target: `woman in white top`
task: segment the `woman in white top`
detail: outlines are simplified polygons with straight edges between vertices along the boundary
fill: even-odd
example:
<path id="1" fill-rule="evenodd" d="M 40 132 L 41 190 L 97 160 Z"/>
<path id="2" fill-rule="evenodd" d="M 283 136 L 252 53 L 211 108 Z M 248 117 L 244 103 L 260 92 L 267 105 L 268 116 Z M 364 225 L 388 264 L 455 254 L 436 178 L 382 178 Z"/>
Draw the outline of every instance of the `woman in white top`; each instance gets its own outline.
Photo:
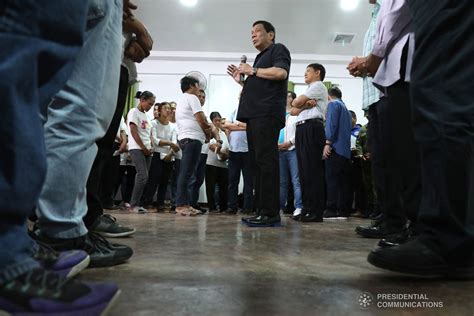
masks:
<path id="1" fill-rule="evenodd" d="M 137 92 L 136 97 L 140 99 L 138 106 L 130 110 L 127 116 L 128 125 L 130 130 L 128 141 L 129 152 L 131 156 L 137 172 L 133 191 L 130 203 L 131 205 L 128 211 L 135 213 L 145 213 L 148 211 L 140 205 L 141 197 L 148 180 L 148 172 L 151 161 L 152 150 L 151 133 L 151 123 L 148 118 L 146 112 L 149 111 L 155 102 L 155 96 L 149 91 Z"/>
<path id="2" fill-rule="evenodd" d="M 209 150 L 206 164 L 206 176 L 205 180 L 206 186 L 206 192 L 209 210 L 209 212 L 216 212 L 216 205 L 214 195 L 216 184 L 218 185 L 219 199 L 219 208 L 221 213 L 227 210 L 228 202 L 228 172 L 227 161 L 229 154 L 229 144 L 226 135 L 222 129 L 222 116 L 217 112 L 211 112 L 210 118 L 214 126 L 216 127 L 219 134 L 219 141 L 211 140 L 209 144 Z"/>
<path id="3" fill-rule="evenodd" d="M 163 102 L 154 106 L 154 119 L 152 123 L 151 137 L 153 145 L 153 156 L 149 172 L 148 182 L 142 198 L 144 206 L 152 205 L 154 195 L 158 187 L 157 202 L 157 210 L 164 210 L 164 203 L 165 195 L 173 164 L 174 154 L 180 150 L 177 144 L 176 134 L 173 129 L 168 118 L 172 115 L 170 104 L 167 102 Z"/>

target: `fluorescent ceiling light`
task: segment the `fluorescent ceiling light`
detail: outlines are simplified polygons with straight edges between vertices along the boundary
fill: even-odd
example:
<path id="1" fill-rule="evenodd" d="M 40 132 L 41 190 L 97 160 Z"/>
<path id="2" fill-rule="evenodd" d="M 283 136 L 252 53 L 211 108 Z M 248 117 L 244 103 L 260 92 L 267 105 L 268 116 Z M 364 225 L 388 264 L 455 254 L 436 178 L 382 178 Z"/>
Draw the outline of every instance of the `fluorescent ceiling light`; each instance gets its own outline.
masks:
<path id="1" fill-rule="evenodd" d="M 346 11 L 350 11 L 356 9 L 359 3 L 359 0 L 340 0 L 340 5 L 341 9 L 342 9 Z"/>
<path id="2" fill-rule="evenodd" d="M 196 5 L 198 1 L 199 0 L 180 0 L 180 3 L 185 6 L 191 7 Z"/>

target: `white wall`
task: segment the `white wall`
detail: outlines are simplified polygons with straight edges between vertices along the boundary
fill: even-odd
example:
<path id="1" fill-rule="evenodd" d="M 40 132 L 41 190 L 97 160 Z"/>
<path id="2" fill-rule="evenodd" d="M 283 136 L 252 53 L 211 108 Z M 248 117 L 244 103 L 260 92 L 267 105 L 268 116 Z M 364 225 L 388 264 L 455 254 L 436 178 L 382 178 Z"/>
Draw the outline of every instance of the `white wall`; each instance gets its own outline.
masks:
<path id="1" fill-rule="evenodd" d="M 179 81 L 187 72 L 195 70 L 202 72 L 206 77 L 208 82 L 207 91 L 207 101 L 203 109 L 207 115 L 212 111 L 219 111 L 223 117 L 227 117 L 237 107 L 240 88 L 226 73 L 227 65 L 231 63 L 239 64 L 241 54 L 235 53 L 195 52 L 158 52 L 154 51 L 151 56 L 138 66 L 138 78 L 140 82 L 140 90 L 151 90 L 157 97 L 157 102 L 176 100 L 181 93 L 179 85 Z M 343 98 L 348 108 L 356 112 L 360 123 L 365 124 L 366 122 L 361 109 L 362 95 L 362 80 L 351 77 L 345 69 L 352 56 L 303 55 L 295 53 L 292 57 L 292 62 L 290 74 L 290 80 L 297 84 L 296 90 L 297 94 L 305 89 L 303 74 L 307 65 L 313 62 L 318 62 L 324 65 L 326 69 L 326 80 L 338 84 L 343 94 Z M 255 52 L 247 53 L 249 63 L 253 62 Z"/>

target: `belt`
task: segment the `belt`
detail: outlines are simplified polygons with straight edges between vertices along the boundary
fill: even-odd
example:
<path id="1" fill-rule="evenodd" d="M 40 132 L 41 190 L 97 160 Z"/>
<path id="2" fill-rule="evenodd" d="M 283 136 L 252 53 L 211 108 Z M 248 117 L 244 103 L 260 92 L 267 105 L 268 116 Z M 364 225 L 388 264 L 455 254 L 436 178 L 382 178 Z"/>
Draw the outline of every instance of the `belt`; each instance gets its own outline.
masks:
<path id="1" fill-rule="evenodd" d="M 301 120 L 303 121 L 296 122 L 296 126 L 302 125 L 306 123 L 317 122 L 323 123 L 323 119 L 321 118 L 310 118 L 312 119 Z"/>

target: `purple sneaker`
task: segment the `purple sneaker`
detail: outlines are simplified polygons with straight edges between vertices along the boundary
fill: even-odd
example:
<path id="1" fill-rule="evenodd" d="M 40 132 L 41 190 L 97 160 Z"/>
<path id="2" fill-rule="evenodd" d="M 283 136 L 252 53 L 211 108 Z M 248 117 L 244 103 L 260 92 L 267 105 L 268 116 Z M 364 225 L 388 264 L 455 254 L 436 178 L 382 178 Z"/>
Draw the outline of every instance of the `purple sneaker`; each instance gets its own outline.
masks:
<path id="1" fill-rule="evenodd" d="M 0 311 L 5 311 L 14 315 L 67 315 L 71 316 L 96 315 L 105 315 L 110 309 L 121 292 L 114 283 L 83 283 L 57 275 L 42 269 L 34 269 L 4 284 L 0 284 Z"/>
<path id="2" fill-rule="evenodd" d="M 70 278 L 76 275 L 86 268 L 87 268 L 90 262 L 90 257 L 85 251 L 79 250 L 73 250 L 58 252 L 45 244 L 37 241 L 38 249 L 33 256 L 42 266 L 45 269 L 65 277 Z"/>

